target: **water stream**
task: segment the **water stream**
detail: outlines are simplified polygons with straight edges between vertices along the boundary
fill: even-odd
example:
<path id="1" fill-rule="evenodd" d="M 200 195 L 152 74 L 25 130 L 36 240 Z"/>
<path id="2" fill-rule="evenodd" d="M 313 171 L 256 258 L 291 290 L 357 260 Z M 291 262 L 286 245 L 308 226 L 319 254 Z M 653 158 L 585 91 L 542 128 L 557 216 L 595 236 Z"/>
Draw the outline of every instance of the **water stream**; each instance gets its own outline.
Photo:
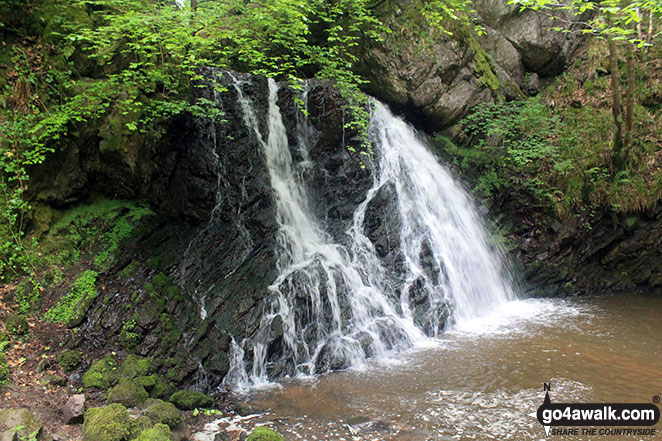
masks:
<path id="1" fill-rule="evenodd" d="M 312 379 L 283 381 L 278 387 L 244 396 L 245 404 L 259 415 L 247 420 L 226 418 L 208 426 L 209 433 L 226 428 L 249 431 L 258 424 L 269 424 L 291 440 L 363 441 L 488 440 L 540 440 L 593 441 L 650 440 L 661 439 L 660 422 L 656 426 L 658 435 L 638 437 L 598 435 L 594 436 L 546 436 L 543 427 L 527 414 L 536 410 L 543 400 L 543 382 L 550 382 L 552 402 L 651 402 L 654 395 L 662 396 L 662 340 L 658 338 L 662 311 L 662 298 L 627 294 L 569 299 L 536 299 L 508 302 L 481 319 L 475 319 L 445 333 L 434 348 L 408 351 L 390 359 L 372 361 L 365 369 L 333 373 Z M 195 439 L 204 440 L 207 433 L 200 433 Z"/>
<path id="2" fill-rule="evenodd" d="M 344 242 L 334 241 L 310 208 L 310 195 L 290 151 L 298 147 L 304 162 L 308 161 L 306 136 L 297 136 L 299 146 L 290 146 L 278 103 L 278 84 L 269 79 L 267 133 L 261 131 L 254 104 L 243 92 L 241 82 L 235 79 L 233 85 L 237 93 L 246 125 L 264 151 L 276 205 L 279 252 L 278 267 L 279 275 L 269 288 L 270 293 L 257 334 L 233 347 L 230 372 L 225 379 L 225 385 L 235 390 L 244 390 L 269 383 L 272 378 L 269 367 L 277 362 L 288 376 L 307 376 L 344 368 L 365 366 L 369 358 L 381 358 L 412 347 L 431 346 L 450 316 L 449 323 L 461 324 L 485 313 L 515 297 L 509 276 L 502 266 L 499 254 L 488 242 L 483 225 L 468 196 L 427 149 L 414 130 L 378 103 L 374 104 L 370 135 L 377 157 L 373 172 L 374 181 L 363 202 L 356 208 Z M 392 187 L 399 220 L 399 256 L 402 264 L 396 271 L 382 261 L 364 230 L 367 206 L 385 186 Z M 275 360 L 267 347 L 279 331 L 284 343 Z M 252 360 L 240 359 L 239 355 L 251 352 Z"/>
<path id="3" fill-rule="evenodd" d="M 551 382 L 554 402 L 647 402 L 660 393 L 662 342 L 656 338 L 662 307 L 662 299 L 635 295 L 568 299 L 518 299 L 498 248 L 488 240 L 485 227 L 469 197 L 426 147 L 415 131 L 375 101 L 370 126 L 370 137 L 376 157 L 369 165 L 373 183 L 347 223 L 343 240 L 327 231 L 325 222 L 316 216 L 307 172 L 315 169 L 304 113 L 297 117 L 296 145 L 290 145 L 278 102 L 278 84 L 269 79 L 267 119 L 261 124 L 254 103 L 243 92 L 244 83 L 233 80 L 246 125 L 264 154 L 276 207 L 278 228 L 278 276 L 268 289 L 258 330 L 243 341 L 231 340 L 230 369 L 224 381 L 254 414 L 221 418 L 193 437 L 200 441 L 212 441 L 220 431 L 236 437 L 260 424 L 272 425 L 290 440 L 415 441 L 440 440 L 545 440 L 544 428 L 530 415 L 543 402 L 543 383 Z M 366 229 L 371 204 L 386 194 L 398 240 L 390 259 L 379 252 Z M 555 436 L 564 440 L 614 440 L 614 436 Z"/>

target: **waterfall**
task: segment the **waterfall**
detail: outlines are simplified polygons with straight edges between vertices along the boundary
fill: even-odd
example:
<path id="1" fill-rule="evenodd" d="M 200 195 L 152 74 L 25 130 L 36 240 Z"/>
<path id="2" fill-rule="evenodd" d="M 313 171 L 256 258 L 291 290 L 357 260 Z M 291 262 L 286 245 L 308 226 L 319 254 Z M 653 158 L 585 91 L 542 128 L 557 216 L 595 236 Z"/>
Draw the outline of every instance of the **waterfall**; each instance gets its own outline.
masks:
<path id="1" fill-rule="evenodd" d="M 242 84 L 233 77 L 245 124 L 264 152 L 275 202 L 278 231 L 278 277 L 271 284 L 258 330 L 240 345 L 233 341 L 230 369 L 224 381 L 226 387 L 239 389 L 256 386 L 280 376 L 312 375 L 330 370 L 364 365 L 369 357 L 378 357 L 414 346 L 429 344 L 439 333 L 450 313 L 450 321 L 456 323 L 471 319 L 515 297 L 498 252 L 490 248 L 484 228 L 468 196 L 427 149 L 412 128 L 394 116 L 380 103 L 374 102 L 369 134 L 377 157 L 372 165 L 373 184 L 355 211 L 346 232 L 347 241 L 334 240 L 311 210 L 311 196 L 290 152 L 299 147 L 304 162 L 310 162 L 305 136 L 296 136 L 299 146 L 290 146 L 278 103 L 278 84 L 269 79 L 267 133 L 261 132 L 253 103 L 243 93 Z M 370 203 L 387 187 L 391 190 L 393 207 L 399 219 L 399 257 L 402 264 L 396 269 L 383 261 L 365 230 L 365 222 Z M 251 362 L 251 373 L 246 372 L 246 361 Z"/>

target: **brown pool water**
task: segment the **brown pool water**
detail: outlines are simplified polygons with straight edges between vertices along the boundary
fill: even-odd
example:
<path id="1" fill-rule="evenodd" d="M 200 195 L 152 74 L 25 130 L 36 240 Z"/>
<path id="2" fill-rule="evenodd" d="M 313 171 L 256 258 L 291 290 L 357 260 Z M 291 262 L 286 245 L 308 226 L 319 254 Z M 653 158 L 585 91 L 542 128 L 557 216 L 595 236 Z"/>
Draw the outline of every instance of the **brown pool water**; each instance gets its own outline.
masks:
<path id="1" fill-rule="evenodd" d="M 314 378 L 288 380 L 264 390 L 254 391 L 244 399 L 248 407 L 261 410 L 263 414 L 245 419 L 227 418 L 207 427 L 209 435 L 219 428 L 250 431 L 256 424 L 269 424 L 291 440 L 391 440 L 395 441 L 456 440 L 545 440 L 545 432 L 537 420 L 526 415 L 537 410 L 544 397 L 543 382 L 551 383 L 551 400 L 561 402 L 651 402 L 654 395 L 662 395 L 662 297 L 627 295 L 510 302 L 488 316 L 458 325 L 431 346 L 393 355 L 392 359 L 375 361 L 364 370 L 340 372 Z M 662 439 L 662 423 L 657 423 L 657 436 L 633 438 L 618 436 L 549 436 L 554 440 L 585 440 Z"/>

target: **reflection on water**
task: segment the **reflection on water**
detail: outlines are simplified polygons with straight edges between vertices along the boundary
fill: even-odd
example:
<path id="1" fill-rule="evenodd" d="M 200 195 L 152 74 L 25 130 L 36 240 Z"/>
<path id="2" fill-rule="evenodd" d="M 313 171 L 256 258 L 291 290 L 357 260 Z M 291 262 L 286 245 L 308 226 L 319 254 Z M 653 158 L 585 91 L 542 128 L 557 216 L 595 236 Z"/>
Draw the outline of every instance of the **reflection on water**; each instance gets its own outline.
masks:
<path id="1" fill-rule="evenodd" d="M 236 426 L 249 430 L 256 424 L 269 422 L 289 439 L 326 440 L 530 440 L 545 439 L 543 428 L 527 414 L 536 410 L 543 398 L 542 382 L 551 382 L 553 402 L 649 402 L 653 395 L 662 393 L 662 340 L 658 335 L 662 321 L 662 298 L 631 295 L 560 300 L 532 300 L 511 302 L 482 319 L 461 323 L 443 336 L 437 347 L 414 350 L 397 356 L 395 360 L 376 361 L 367 370 L 336 373 L 313 379 L 288 381 L 278 388 L 256 392 L 247 401 L 248 406 L 266 411 L 266 415 L 238 422 Z M 551 436 L 556 440 L 589 438 Z M 589 439 L 617 441 L 614 436 Z"/>

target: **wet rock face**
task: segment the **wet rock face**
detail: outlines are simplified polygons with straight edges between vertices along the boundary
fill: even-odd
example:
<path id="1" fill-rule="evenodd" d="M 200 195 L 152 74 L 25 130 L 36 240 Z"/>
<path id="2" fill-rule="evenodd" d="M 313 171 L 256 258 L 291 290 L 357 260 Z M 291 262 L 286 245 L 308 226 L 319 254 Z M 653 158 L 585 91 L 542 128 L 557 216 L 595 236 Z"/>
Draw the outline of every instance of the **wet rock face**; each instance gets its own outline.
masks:
<path id="1" fill-rule="evenodd" d="M 247 129 L 238 95 L 229 74 L 205 73 L 209 85 L 196 91 L 205 97 L 218 103 L 223 112 L 222 121 L 213 122 L 184 115 L 172 121 L 167 132 L 148 160 L 157 163 L 163 158 L 163 165 L 141 184 L 159 215 L 124 253 L 127 257 L 102 277 L 106 289 L 89 311 L 78 344 L 95 349 L 103 348 L 127 332 L 122 325 L 134 319 L 135 327 L 130 330 L 139 343 L 133 350 L 164 362 L 160 372 L 170 381 L 203 389 L 218 386 L 229 368 L 228 353 L 232 336 L 239 342 L 255 333 L 269 301 L 269 287 L 277 277 L 279 244 L 275 202 L 263 149 L 253 131 Z M 363 201 L 373 179 L 370 168 L 361 168 L 361 155 L 349 151 L 345 146 L 359 144 L 356 134 L 344 129 L 343 101 L 338 91 L 325 82 L 312 80 L 308 84 L 306 98 L 308 117 L 304 117 L 295 100 L 301 94 L 284 87 L 279 90 L 278 102 L 287 130 L 294 163 L 312 198 L 310 207 L 335 240 L 344 241 L 355 207 Z M 266 78 L 234 73 L 256 114 L 260 131 L 266 139 L 268 132 L 268 90 Z M 284 350 L 282 332 L 276 330 L 267 350 L 276 357 Z M 136 275 L 122 275 L 132 261 L 140 263 Z M 375 230 L 384 227 L 377 208 L 372 216 Z M 298 137 L 305 138 L 308 160 L 304 160 Z M 213 77 L 224 86 L 225 91 L 215 92 L 211 84 Z M 291 366 L 274 367 L 272 372 L 286 374 Z M 168 281 L 163 287 L 157 287 L 157 273 Z M 275 321 L 271 326 L 282 329 L 282 323 Z M 376 238 L 382 233 L 371 232 Z"/>
<path id="2" fill-rule="evenodd" d="M 416 0 L 394 3 L 384 2 L 380 10 L 381 19 L 402 31 L 386 35 L 383 41 L 366 43 L 360 54 L 359 69 L 370 82 L 365 88 L 368 93 L 416 118 L 421 125 L 428 129 L 434 130 L 451 125 L 466 114 L 471 107 L 482 102 L 493 102 L 504 96 L 510 100 L 538 90 L 526 86 L 532 74 L 545 78 L 561 73 L 582 41 L 578 33 L 562 33 L 551 30 L 552 22 L 548 18 L 533 11 L 520 11 L 516 5 L 508 5 L 505 0 L 482 0 L 475 3 L 476 11 L 486 32 L 473 43 L 466 37 L 455 39 L 436 32 L 420 20 L 412 20 L 403 26 L 404 18 L 421 8 L 423 2 Z M 496 86 L 482 73 L 487 64 L 498 80 L 498 87 L 488 87 L 487 83 Z M 482 60 L 479 51 L 484 51 L 488 56 L 487 61 Z"/>
<path id="3" fill-rule="evenodd" d="M 514 237 L 517 247 L 513 255 L 524 267 L 523 274 L 527 289 L 538 295 L 554 296 L 607 290 L 611 291 L 658 290 L 662 287 L 662 263 L 658 257 L 662 251 L 662 205 L 641 213 L 622 215 L 600 211 L 589 220 L 560 223 L 544 224 L 521 229 Z"/>

